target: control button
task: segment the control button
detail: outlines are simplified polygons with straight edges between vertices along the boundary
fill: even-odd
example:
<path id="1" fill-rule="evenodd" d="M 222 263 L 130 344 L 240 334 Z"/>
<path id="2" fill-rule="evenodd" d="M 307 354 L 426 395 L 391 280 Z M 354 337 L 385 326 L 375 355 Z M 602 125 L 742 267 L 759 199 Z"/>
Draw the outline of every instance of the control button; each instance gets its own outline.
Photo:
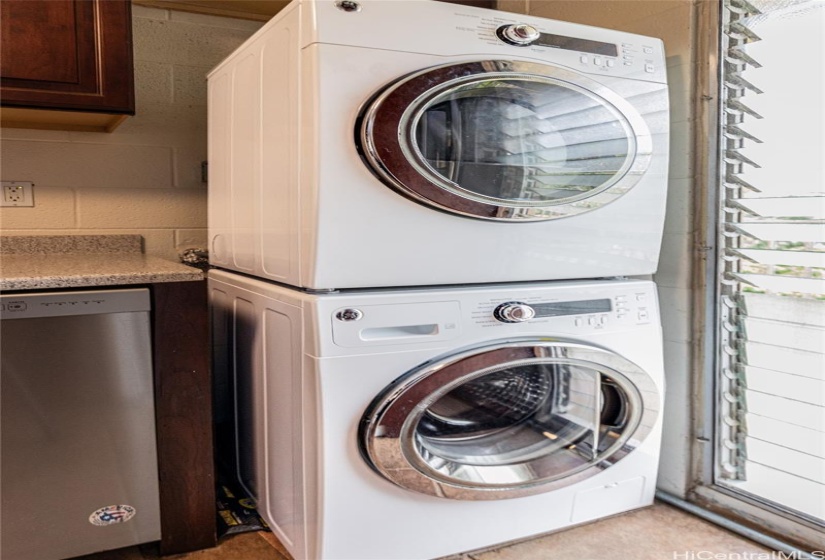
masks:
<path id="1" fill-rule="evenodd" d="M 621 313 L 617 313 L 617 319 L 622 319 L 627 316 L 626 315 L 625 313 L 619 312 Z"/>
<path id="2" fill-rule="evenodd" d="M 602 63 L 602 59 L 599 57 L 594 57 L 593 61 L 594 65 L 600 66 Z"/>
<path id="3" fill-rule="evenodd" d="M 27 304 L 24 302 L 9 302 L 7 305 L 7 310 L 15 312 L 21 311 L 25 311 L 27 308 Z"/>
<path id="4" fill-rule="evenodd" d="M 644 301 L 646 298 L 646 294 L 644 293 L 637 293 L 636 296 L 636 301 Z"/>
<path id="5" fill-rule="evenodd" d="M 335 6 L 340 10 L 347 12 L 360 12 L 361 7 L 357 2 L 349 0 L 342 0 L 337 2 L 336 2 Z"/>
<path id="6" fill-rule="evenodd" d="M 597 324 L 597 318 L 594 316 L 592 316 L 588 318 L 588 323 L 589 325 L 594 326 Z"/>
<path id="7" fill-rule="evenodd" d="M 633 60 L 633 56 L 625 54 L 623 57 L 623 59 L 627 61 L 631 61 Z"/>
<path id="8" fill-rule="evenodd" d="M 574 320 L 574 325 L 577 327 L 581 327 L 583 324 L 583 319 L 580 317 L 576 317 Z"/>
<path id="9" fill-rule="evenodd" d="M 534 27 L 528 24 L 511 24 L 502 26 L 497 29 L 497 34 L 500 39 L 510 44 L 518 46 L 526 46 L 530 44 L 540 37 L 541 33 Z"/>
<path id="10" fill-rule="evenodd" d="M 615 63 L 616 62 L 612 59 L 607 59 L 606 62 L 606 66 L 609 67 L 614 67 Z"/>
<path id="11" fill-rule="evenodd" d="M 608 320 L 608 316 L 607 315 L 603 315 L 599 317 L 599 322 L 602 326 L 603 325 L 607 324 Z"/>
<path id="12" fill-rule="evenodd" d="M 653 64 L 646 64 L 645 67 L 645 72 L 648 73 L 652 73 L 655 71 L 654 66 Z"/>
<path id="13" fill-rule="evenodd" d="M 649 315 L 647 310 L 645 308 L 641 308 L 638 312 L 638 318 L 640 321 L 644 321 L 649 319 Z"/>
<path id="14" fill-rule="evenodd" d="M 583 64 L 587 64 L 588 62 L 588 57 L 585 55 L 581 55 L 580 58 L 580 62 Z"/>
<path id="15" fill-rule="evenodd" d="M 498 306 L 494 312 L 494 317 L 501 322 L 514 323 L 525 322 L 535 317 L 535 310 L 530 306 L 521 302 L 508 302 Z"/>
<path id="16" fill-rule="evenodd" d="M 348 308 L 337 312 L 335 316 L 338 320 L 346 322 L 350 322 L 360 320 L 363 316 L 363 312 L 357 309 Z"/>
<path id="17" fill-rule="evenodd" d="M 616 296 L 615 299 L 616 302 L 623 302 L 627 300 L 626 296 L 622 295 L 618 296 Z"/>
<path id="18" fill-rule="evenodd" d="M 653 47 L 643 46 L 643 52 L 648 54 L 652 54 L 653 52 Z"/>
<path id="19" fill-rule="evenodd" d="M 627 66 L 632 66 L 633 63 L 630 61 L 624 61 L 624 65 Z"/>

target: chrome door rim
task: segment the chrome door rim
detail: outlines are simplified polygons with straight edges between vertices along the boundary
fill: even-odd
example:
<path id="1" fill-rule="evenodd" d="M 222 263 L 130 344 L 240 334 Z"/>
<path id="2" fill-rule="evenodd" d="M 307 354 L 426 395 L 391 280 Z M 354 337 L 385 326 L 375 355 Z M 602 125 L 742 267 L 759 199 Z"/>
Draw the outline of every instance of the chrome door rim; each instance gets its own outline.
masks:
<path id="1" fill-rule="evenodd" d="M 607 87 L 581 74 L 563 68 L 528 62 L 505 60 L 486 60 L 437 66 L 414 73 L 389 86 L 368 104 L 360 119 L 358 139 L 362 154 L 371 169 L 389 186 L 401 194 L 430 207 L 467 217 L 496 221 L 519 222 L 542 221 L 568 217 L 600 208 L 627 193 L 640 179 L 649 166 L 652 154 L 652 138 L 644 120 L 628 102 Z M 619 173 L 593 191 L 576 198 L 556 203 L 536 203 L 508 201 L 472 192 L 449 180 L 434 171 L 424 159 L 412 138 L 418 121 L 431 100 L 455 88 L 477 81 L 486 81 L 492 78 L 521 79 L 560 85 L 600 101 L 625 127 L 629 144 L 628 154 Z"/>
<path id="2" fill-rule="evenodd" d="M 600 473 L 626 456 L 643 442 L 652 430 L 659 416 L 660 400 L 658 388 L 649 375 L 633 363 L 609 350 L 577 342 L 545 338 L 502 342 L 473 348 L 466 351 L 426 363 L 399 378 L 372 402 L 363 416 L 359 430 L 359 449 L 370 467 L 387 480 L 403 488 L 425 494 L 452 499 L 477 500 L 503 499 L 537 494 L 565 487 Z M 415 429 L 427 406 L 457 386 L 505 366 L 561 362 L 585 367 L 604 374 L 635 398 L 633 426 L 605 451 L 578 470 L 564 472 L 556 476 L 528 478 L 515 484 L 478 484 L 452 478 L 435 471 L 420 455 L 413 444 Z M 531 471 L 540 473 L 550 454 L 516 466 L 528 465 Z M 496 465 L 484 468 L 503 470 L 512 465 Z M 552 357 L 562 349 L 565 357 Z"/>

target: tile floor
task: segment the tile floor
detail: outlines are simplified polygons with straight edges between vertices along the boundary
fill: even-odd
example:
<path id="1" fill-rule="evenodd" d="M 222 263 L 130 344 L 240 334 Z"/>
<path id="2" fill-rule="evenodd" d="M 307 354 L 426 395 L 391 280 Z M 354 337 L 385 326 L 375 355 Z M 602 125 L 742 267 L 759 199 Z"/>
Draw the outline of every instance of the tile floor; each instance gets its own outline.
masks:
<path id="1" fill-rule="evenodd" d="M 731 558 L 755 557 L 770 550 L 668 505 L 657 503 L 652 507 L 518 543 L 482 551 L 453 556 L 446 560 L 686 560 L 693 558 L 714 558 L 721 553 Z M 164 557 L 164 560 L 291 560 L 290 556 L 271 533 L 247 533 L 222 539 L 218 547 L 193 553 Z M 81 557 L 74 560 L 153 560 L 159 558 L 153 545 L 148 545 Z"/>

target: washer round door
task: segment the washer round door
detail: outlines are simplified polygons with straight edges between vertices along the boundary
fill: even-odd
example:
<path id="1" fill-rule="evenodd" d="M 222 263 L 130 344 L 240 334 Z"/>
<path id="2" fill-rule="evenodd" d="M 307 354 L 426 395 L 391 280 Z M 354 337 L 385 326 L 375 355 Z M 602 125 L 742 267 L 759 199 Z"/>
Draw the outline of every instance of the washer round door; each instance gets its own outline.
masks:
<path id="1" fill-rule="evenodd" d="M 462 216 L 499 221 L 538 221 L 565 217 L 600 208 L 628 192 L 649 167 L 652 150 L 651 136 L 643 118 L 627 101 L 607 87 L 579 73 L 547 65 L 509 60 L 488 60 L 435 67 L 407 76 L 390 85 L 367 105 L 358 123 L 357 138 L 365 162 L 382 181 L 402 194 L 428 206 Z"/>
<path id="2" fill-rule="evenodd" d="M 553 339 L 535 339 L 484 346 L 425 364 L 398 379 L 373 401 L 360 422 L 359 441 L 363 457 L 375 471 L 398 486 L 427 495 L 468 500 L 501 499 L 540 493 L 567 486 L 595 475 L 619 461 L 644 441 L 658 419 L 661 398 L 653 379 L 635 364 L 608 350 L 584 344 Z"/>

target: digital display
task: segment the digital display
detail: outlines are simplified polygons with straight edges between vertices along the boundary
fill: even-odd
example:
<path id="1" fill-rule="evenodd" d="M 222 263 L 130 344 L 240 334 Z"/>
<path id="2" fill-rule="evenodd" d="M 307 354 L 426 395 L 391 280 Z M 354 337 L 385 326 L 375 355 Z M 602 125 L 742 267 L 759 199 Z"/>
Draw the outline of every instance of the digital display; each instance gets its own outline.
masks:
<path id="1" fill-rule="evenodd" d="M 618 56 L 618 49 L 616 44 L 606 43 L 584 39 L 551 34 L 542 33 L 538 39 L 531 44 L 542 46 L 589 53 L 608 56 Z"/>
<path id="2" fill-rule="evenodd" d="M 610 312 L 612 309 L 611 299 L 601 299 L 597 300 L 568 301 L 547 303 L 530 304 L 535 311 L 537 317 L 551 317 Z"/>

